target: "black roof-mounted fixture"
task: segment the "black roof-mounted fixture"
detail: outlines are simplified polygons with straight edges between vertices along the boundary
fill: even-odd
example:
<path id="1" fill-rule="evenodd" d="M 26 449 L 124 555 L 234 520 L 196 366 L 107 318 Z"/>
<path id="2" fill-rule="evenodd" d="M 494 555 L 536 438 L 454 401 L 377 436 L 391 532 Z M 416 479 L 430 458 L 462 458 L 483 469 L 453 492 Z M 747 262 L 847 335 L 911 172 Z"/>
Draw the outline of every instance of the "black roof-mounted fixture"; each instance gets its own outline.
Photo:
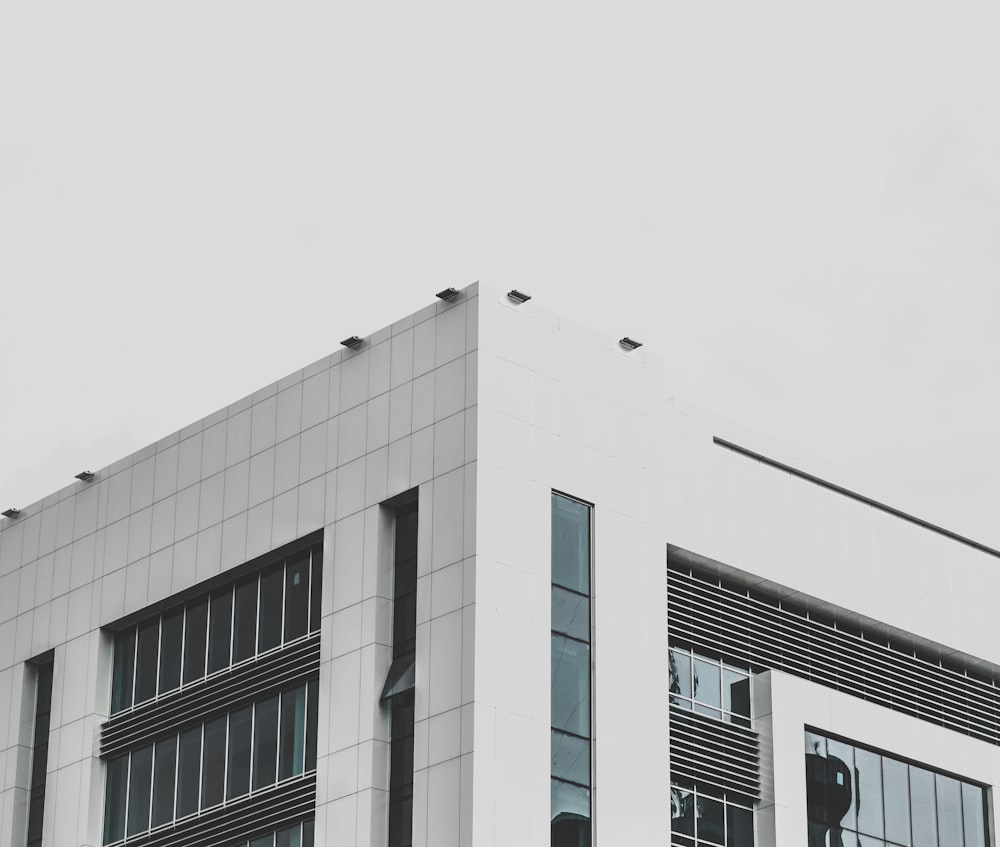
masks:
<path id="1" fill-rule="evenodd" d="M 20 510 L 14 507 L 10 507 L 2 512 L 0 512 L 4 517 L 11 518 L 15 518 L 20 514 Z"/>
<path id="2" fill-rule="evenodd" d="M 619 342 L 622 347 L 630 351 L 632 351 L 644 345 L 642 342 L 631 338 L 625 335 Z"/>
<path id="3" fill-rule="evenodd" d="M 443 300 L 450 300 L 455 298 L 459 295 L 459 291 L 455 287 L 450 287 L 436 293 L 436 297 Z"/>
<path id="4" fill-rule="evenodd" d="M 516 289 L 513 289 L 506 294 L 508 298 L 520 304 L 526 302 L 531 299 L 531 295 L 527 294 Z"/>
<path id="5" fill-rule="evenodd" d="M 351 336 L 341 341 L 342 346 L 353 349 L 359 346 L 363 343 L 363 339 L 361 337 L 354 335 L 356 336 Z"/>
<path id="6" fill-rule="evenodd" d="M 90 481 L 95 477 L 95 473 L 89 470 L 85 470 L 75 475 L 75 478 L 81 481 L 86 482 Z"/>

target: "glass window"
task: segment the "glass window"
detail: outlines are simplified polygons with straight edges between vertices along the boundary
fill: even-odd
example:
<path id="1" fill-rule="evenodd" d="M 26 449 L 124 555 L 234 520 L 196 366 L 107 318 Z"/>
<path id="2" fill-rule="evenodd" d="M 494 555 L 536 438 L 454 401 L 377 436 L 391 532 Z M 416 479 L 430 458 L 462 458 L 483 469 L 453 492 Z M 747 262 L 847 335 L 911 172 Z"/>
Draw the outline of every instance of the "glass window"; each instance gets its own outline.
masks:
<path id="1" fill-rule="evenodd" d="M 986 830 L 984 810 L 985 806 L 985 794 L 983 789 L 963 782 L 962 787 L 962 796 L 965 843 L 966 847 L 986 847 Z"/>
<path id="2" fill-rule="evenodd" d="M 235 591 L 234 622 L 233 631 L 233 663 L 239 662 L 254 656 L 256 652 L 257 606 L 258 578 L 256 573 L 253 577 L 237 584 Z"/>
<path id="3" fill-rule="evenodd" d="M 574 593 L 553 585 L 552 590 L 552 631 L 564 634 L 583 641 L 590 641 L 590 597 Z"/>
<path id="4" fill-rule="evenodd" d="M 300 827 L 297 823 L 295 826 L 277 832 L 275 836 L 275 847 L 301 847 L 301 832 Z"/>
<path id="5" fill-rule="evenodd" d="M 688 653 L 675 649 L 671 649 L 668 654 L 669 670 L 669 690 L 672 695 L 678 695 L 671 698 L 671 702 L 678 703 L 677 697 L 691 698 L 691 657 Z"/>
<path id="6" fill-rule="evenodd" d="M 589 740 L 566 734 L 557 730 L 552 730 L 551 737 L 551 775 L 556 778 L 589 786 L 591 761 Z"/>
<path id="7" fill-rule="evenodd" d="M 322 586 L 322 548 L 318 546 L 313 548 L 311 566 L 310 593 L 310 632 L 319 631 L 321 624 Z"/>
<path id="8" fill-rule="evenodd" d="M 314 820 L 311 819 L 304 822 L 302 827 L 303 831 L 303 842 L 302 847 L 314 847 Z"/>
<path id="9" fill-rule="evenodd" d="M 176 689 L 180 686 L 181 670 L 181 657 L 184 622 L 184 609 L 180 608 L 163 616 L 160 640 L 160 658 L 158 692 L 162 694 Z"/>
<path id="10" fill-rule="evenodd" d="M 809 844 L 813 846 L 854 843 L 866 847 L 985 847 L 986 829 L 983 812 L 985 793 L 982 788 L 953 777 L 916 766 L 866 748 L 806 732 L 806 761 Z"/>
<path id="11" fill-rule="evenodd" d="M 227 760 L 227 785 L 226 794 L 228 800 L 249 793 L 250 779 L 251 739 L 253 716 L 253 707 L 247 707 L 231 713 L 229 719 L 229 734 Z"/>
<path id="12" fill-rule="evenodd" d="M 284 633 L 286 642 L 305 635 L 308 630 L 309 600 L 309 558 L 308 553 L 289 561 L 286 569 L 285 592 L 285 610 Z"/>
<path id="13" fill-rule="evenodd" d="M 554 494 L 552 500 L 551 534 L 552 578 L 553 583 L 585 595 L 590 595 L 590 511 L 589 506 L 566 497 Z"/>
<path id="14" fill-rule="evenodd" d="M 857 810 L 857 831 L 881 838 L 884 834 L 881 773 L 881 757 L 876 753 L 857 747 L 854 751 L 855 769 L 855 806 Z M 833 749 L 832 741 L 829 748 Z"/>
<path id="15" fill-rule="evenodd" d="M 279 759 L 279 781 L 302 773 L 305 736 L 305 688 L 297 688 L 282 693 L 281 700 Z"/>
<path id="16" fill-rule="evenodd" d="M 266 571 L 261 575 L 258 647 L 259 651 L 263 652 L 278 646 L 281 642 L 284 576 L 284 567 L 280 565 Z"/>
<path id="17" fill-rule="evenodd" d="M 552 635 L 551 675 L 552 699 L 552 727 L 581 736 L 590 736 L 590 645 L 556 635 Z"/>
<path id="18" fill-rule="evenodd" d="M 136 641 L 136 628 L 131 628 L 125 632 L 117 634 L 115 640 L 112 699 L 111 712 L 115 713 L 132 706 Z"/>
<path id="19" fill-rule="evenodd" d="M 199 788 L 200 784 L 202 727 L 198 726 L 181 733 L 179 737 L 178 754 L 177 807 L 176 812 L 178 818 L 197 812 L 199 807 Z"/>
<path id="20" fill-rule="evenodd" d="M 938 773 L 935 778 L 937 802 L 939 843 L 943 845 L 954 844 L 961 844 L 963 839 L 963 827 L 961 801 L 961 785 L 959 781 Z"/>
<path id="21" fill-rule="evenodd" d="M 754 847 L 753 814 L 751 809 L 727 804 L 726 809 L 726 847 Z"/>
<path id="22" fill-rule="evenodd" d="M 208 672 L 212 673 L 230 666 L 231 647 L 233 590 L 230 588 L 214 594 L 211 599 L 209 630 L 208 659 Z"/>
<path id="23" fill-rule="evenodd" d="M 671 830 L 680 834 L 694 836 L 695 832 L 695 792 L 677 787 L 671 787 Z"/>
<path id="24" fill-rule="evenodd" d="M 128 754 L 108 761 L 105 803 L 104 836 L 104 843 L 106 844 L 122 840 L 125 835 L 126 798 L 129 760 Z"/>
<path id="25" fill-rule="evenodd" d="M 127 835 L 131 836 L 149 830 L 150 812 L 150 797 L 152 774 L 153 746 L 149 745 L 132 752 L 131 757 L 128 797 Z"/>
<path id="26" fill-rule="evenodd" d="M 723 707 L 725 711 L 746 718 L 750 718 L 750 684 L 748 672 L 727 667 L 723 667 Z"/>
<path id="27" fill-rule="evenodd" d="M 138 631 L 138 643 L 136 665 L 135 703 L 140 703 L 155 697 L 157 688 L 159 641 L 159 618 L 155 618 L 140 625 Z"/>
<path id="28" fill-rule="evenodd" d="M 694 700 L 717 709 L 722 709 L 720 676 L 721 670 L 720 664 L 695 657 L 693 664 L 693 696 Z"/>
<path id="29" fill-rule="evenodd" d="M 224 794 L 226 755 L 226 730 L 227 718 L 224 716 L 208 722 L 204 726 L 201 809 L 207 808 L 222 803 Z"/>
<path id="30" fill-rule="evenodd" d="M 253 789 L 275 784 L 277 769 L 278 719 L 278 708 L 279 698 L 276 696 L 257 703 L 254 728 L 253 770 Z"/>
<path id="31" fill-rule="evenodd" d="M 186 613 L 184 645 L 184 684 L 188 683 L 205 677 L 205 662 L 208 609 L 208 599 L 203 599 L 188 606 Z"/>
<path id="32" fill-rule="evenodd" d="M 305 760 L 305 770 L 310 771 L 316 769 L 317 750 L 318 704 L 318 682 L 310 681 L 307 687 L 306 745 Z"/>
<path id="33" fill-rule="evenodd" d="M 721 800 L 704 796 L 698 796 L 696 803 L 696 836 L 698 840 L 719 844 L 725 844 L 725 818 L 724 805 Z"/>
<path id="34" fill-rule="evenodd" d="M 912 766 L 909 768 L 910 776 L 911 808 L 913 847 L 937 847 L 937 825 L 935 808 L 934 773 Z"/>
<path id="35" fill-rule="evenodd" d="M 910 802 L 908 778 L 908 768 L 906 764 L 888 757 L 882 757 L 885 824 L 885 839 L 900 845 L 910 845 Z"/>
<path id="36" fill-rule="evenodd" d="M 156 743 L 155 750 L 152 803 L 152 816 L 151 825 L 155 827 L 173 820 L 174 816 L 175 782 L 177 747 L 177 737 L 173 736 Z"/>
<path id="37" fill-rule="evenodd" d="M 274 834 L 269 834 L 254 839 L 249 842 L 249 847 L 274 847 Z"/>
<path id="38" fill-rule="evenodd" d="M 569 783 L 556 779 L 551 779 L 552 818 L 553 824 L 562 821 L 582 820 L 588 822 L 586 829 L 589 836 L 590 800 L 590 790 L 585 787 Z"/>

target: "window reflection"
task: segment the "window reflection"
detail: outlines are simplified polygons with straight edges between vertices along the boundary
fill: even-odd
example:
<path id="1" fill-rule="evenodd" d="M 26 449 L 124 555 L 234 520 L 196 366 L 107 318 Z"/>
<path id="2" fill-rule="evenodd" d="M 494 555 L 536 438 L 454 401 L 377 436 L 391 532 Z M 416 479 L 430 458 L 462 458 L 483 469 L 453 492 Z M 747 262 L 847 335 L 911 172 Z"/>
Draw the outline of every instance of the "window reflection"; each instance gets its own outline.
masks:
<path id="1" fill-rule="evenodd" d="M 873 750 L 807 731 L 805 750 L 809 847 L 969 847 L 986 847 L 985 793 L 983 788 L 948 775 L 927 770 Z"/>
<path id="2" fill-rule="evenodd" d="M 685 787 L 676 784 L 671 786 L 671 832 L 677 836 L 689 836 L 689 839 L 675 839 L 675 843 L 702 845 L 724 845 L 728 847 L 753 847 L 754 841 L 752 808 L 747 800 L 720 791 L 714 794 L 692 786 Z"/>
<path id="3" fill-rule="evenodd" d="M 718 660 L 701 656 L 688 650 L 674 647 L 669 650 L 668 659 L 670 703 L 680 708 L 688 709 L 729 722 L 748 726 L 751 712 L 749 671 L 729 665 Z"/>

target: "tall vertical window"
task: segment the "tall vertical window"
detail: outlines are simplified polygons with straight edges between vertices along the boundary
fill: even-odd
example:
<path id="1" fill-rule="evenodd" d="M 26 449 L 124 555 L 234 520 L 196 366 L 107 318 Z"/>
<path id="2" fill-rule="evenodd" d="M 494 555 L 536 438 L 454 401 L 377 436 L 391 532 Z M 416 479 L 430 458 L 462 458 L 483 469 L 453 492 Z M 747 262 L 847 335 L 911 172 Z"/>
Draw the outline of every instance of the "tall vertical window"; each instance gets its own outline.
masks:
<path id="1" fill-rule="evenodd" d="M 551 847 L 590 847 L 591 836 L 591 506 L 566 496 L 553 492 L 551 520 L 552 614 L 551 651 Z"/>
<path id="2" fill-rule="evenodd" d="M 395 514 L 393 620 L 393 658 L 382 694 L 382 700 L 390 705 L 390 750 L 388 847 L 410 847 L 412 842 L 415 650 L 417 567 L 417 533 L 418 519 L 417 500 L 399 506 Z"/>
<path id="3" fill-rule="evenodd" d="M 52 688 L 53 662 L 51 654 L 35 663 L 37 669 L 35 714 L 28 825 L 27 847 L 40 847 L 42 840 L 42 832 L 47 770 Z"/>

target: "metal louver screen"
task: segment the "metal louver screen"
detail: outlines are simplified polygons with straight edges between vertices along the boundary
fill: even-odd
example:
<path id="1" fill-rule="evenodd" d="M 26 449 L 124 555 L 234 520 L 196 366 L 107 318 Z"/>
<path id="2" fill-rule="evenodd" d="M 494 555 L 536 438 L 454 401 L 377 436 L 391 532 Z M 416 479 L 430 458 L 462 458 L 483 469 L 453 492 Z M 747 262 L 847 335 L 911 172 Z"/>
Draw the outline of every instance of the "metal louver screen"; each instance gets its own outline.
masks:
<path id="1" fill-rule="evenodd" d="M 993 682 L 970 675 L 961 668 L 922 658 L 858 630 L 848 631 L 802 610 L 785 606 L 777 599 L 722 585 L 714 577 L 704 576 L 686 566 L 671 562 L 668 567 L 668 616 L 671 642 L 682 643 L 750 665 L 754 670 L 775 669 L 839 690 L 857 697 L 1000 746 L 1000 691 Z"/>
<path id="2" fill-rule="evenodd" d="M 675 781 L 689 781 L 699 786 L 710 786 L 739 794 L 752 801 L 760 798 L 759 751 L 758 735 L 752 730 L 672 706 L 670 712 L 670 757 L 671 779 Z"/>

